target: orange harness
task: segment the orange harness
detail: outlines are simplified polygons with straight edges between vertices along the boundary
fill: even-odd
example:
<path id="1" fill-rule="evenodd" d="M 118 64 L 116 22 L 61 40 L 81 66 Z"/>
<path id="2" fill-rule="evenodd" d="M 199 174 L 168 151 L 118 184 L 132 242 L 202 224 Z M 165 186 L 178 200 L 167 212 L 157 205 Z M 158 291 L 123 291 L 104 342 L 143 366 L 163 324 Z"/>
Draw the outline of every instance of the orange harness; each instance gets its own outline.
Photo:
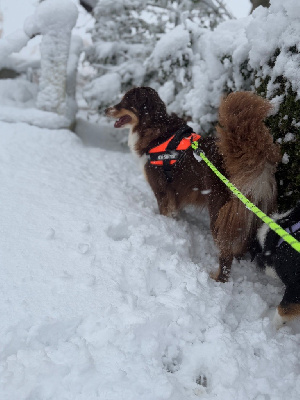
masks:
<path id="1" fill-rule="evenodd" d="M 188 149 L 194 141 L 198 141 L 201 137 L 200 135 L 193 133 L 193 129 L 189 126 L 185 126 L 179 130 L 167 140 L 161 144 L 152 148 L 148 153 L 150 164 L 156 166 L 162 166 L 168 182 L 172 182 L 172 174 L 171 170 L 174 165 L 181 157 L 184 153 L 184 151 Z"/>

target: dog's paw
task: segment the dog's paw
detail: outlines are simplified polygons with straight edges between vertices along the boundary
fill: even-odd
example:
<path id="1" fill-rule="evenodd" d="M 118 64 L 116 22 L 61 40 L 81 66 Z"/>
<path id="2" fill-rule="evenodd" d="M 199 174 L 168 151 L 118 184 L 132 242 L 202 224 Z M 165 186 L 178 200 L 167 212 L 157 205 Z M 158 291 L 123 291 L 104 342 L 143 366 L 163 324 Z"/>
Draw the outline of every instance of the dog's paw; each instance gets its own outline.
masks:
<path id="1" fill-rule="evenodd" d="M 278 309 L 276 309 L 273 319 L 273 324 L 277 330 L 284 326 L 286 324 L 286 320 L 279 314 Z"/>
<path id="2" fill-rule="evenodd" d="M 217 279 L 219 275 L 219 271 L 212 271 L 212 273 L 211 271 L 209 275 L 210 277 L 210 278 L 216 281 L 217 281 Z"/>
<path id="3" fill-rule="evenodd" d="M 164 216 L 171 218 L 176 219 L 178 218 L 179 212 L 176 210 L 172 210 L 169 209 L 165 210 L 159 210 L 159 213 Z"/>
<path id="4" fill-rule="evenodd" d="M 218 270 L 216 271 L 214 271 L 210 273 L 210 278 L 216 281 L 216 282 L 220 282 L 224 283 L 228 282 L 229 277 Z"/>
<path id="5" fill-rule="evenodd" d="M 204 375 L 200 375 L 196 380 L 197 388 L 194 389 L 194 394 L 199 397 L 201 397 L 205 394 L 207 393 L 207 377 Z"/>

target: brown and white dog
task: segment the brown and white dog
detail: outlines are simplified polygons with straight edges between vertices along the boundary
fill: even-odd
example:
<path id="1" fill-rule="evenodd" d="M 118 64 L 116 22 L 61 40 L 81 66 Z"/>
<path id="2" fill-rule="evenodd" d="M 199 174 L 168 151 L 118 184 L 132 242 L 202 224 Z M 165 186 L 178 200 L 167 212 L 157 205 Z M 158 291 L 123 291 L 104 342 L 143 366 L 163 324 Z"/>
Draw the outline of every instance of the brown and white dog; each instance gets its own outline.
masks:
<path id="1" fill-rule="evenodd" d="M 140 87 L 129 90 L 118 104 L 107 109 L 105 115 L 118 119 L 113 126 L 120 128 L 126 127 L 130 128 L 128 143 L 131 150 L 142 163 L 145 175 L 156 197 L 160 213 L 166 216 L 175 216 L 185 205 L 207 206 L 209 212 L 211 231 L 216 244 L 219 249 L 219 269 L 213 277 L 218 281 L 224 282 L 228 280 L 233 258 L 242 256 L 248 249 L 260 223 L 257 217 L 242 204 L 239 199 L 230 193 L 226 187 L 204 162 L 197 161 L 190 146 L 172 168 L 172 181 L 168 181 L 162 167 L 148 162 L 149 151 L 165 142 L 180 129 L 186 126 L 186 122 L 173 114 L 169 115 L 163 102 L 154 89 L 147 87 Z M 263 121 L 271 109 L 269 102 L 250 92 L 236 92 L 222 100 L 219 110 L 219 124 L 217 128 L 218 138 L 209 137 L 201 139 L 199 143 L 207 158 L 251 201 L 268 215 L 276 209 L 277 188 L 274 176 L 277 163 L 280 159 L 280 153 Z"/>

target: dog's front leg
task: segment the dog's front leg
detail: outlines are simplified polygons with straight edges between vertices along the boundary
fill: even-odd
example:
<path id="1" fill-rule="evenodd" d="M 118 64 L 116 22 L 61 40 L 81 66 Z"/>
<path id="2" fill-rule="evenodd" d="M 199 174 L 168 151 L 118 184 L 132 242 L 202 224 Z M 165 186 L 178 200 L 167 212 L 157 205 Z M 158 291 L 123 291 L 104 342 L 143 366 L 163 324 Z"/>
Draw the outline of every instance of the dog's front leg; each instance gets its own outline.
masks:
<path id="1" fill-rule="evenodd" d="M 178 202 L 176 198 L 176 194 L 174 190 L 167 181 L 162 171 L 154 169 L 147 163 L 145 166 L 145 174 L 148 182 L 155 196 L 157 201 L 160 214 L 170 217 L 176 217 L 179 211 Z"/>
<path id="2" fill-rule="evenodd" d="M 210 277 L 218 282 L 227 282 L 229 278 L 231 270 L 231 266 L 233 261 L 233 256 L 231 255 L 226 255 L 221 254 L 219 258 L 219 268 L 217 272 L 215 272 L 211 273 Z"/>
<path id="3" fill-rule="evenodd" d="M 176 200 L 174 194 L 170 191 L 161 191 L 163 192 L 159 192 L 155 193 L 159 209 L 160 214 L 166 216 L 175 218 L 178 214 L 178 208 L 176 202 Z"/>

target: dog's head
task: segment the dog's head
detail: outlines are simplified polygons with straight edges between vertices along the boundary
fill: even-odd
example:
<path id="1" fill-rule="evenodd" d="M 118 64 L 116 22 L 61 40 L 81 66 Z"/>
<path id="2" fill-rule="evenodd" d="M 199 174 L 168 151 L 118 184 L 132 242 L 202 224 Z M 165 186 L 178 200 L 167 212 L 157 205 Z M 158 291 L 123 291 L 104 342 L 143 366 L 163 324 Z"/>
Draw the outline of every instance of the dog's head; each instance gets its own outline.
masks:
<path id="1" fill-rule="evenodd" d="M 117 119 L 114 125 L 116 128 L 129 127 L 134 128 L 141 124 L 145 128 L 151 125 L 152 127 L 158 123 L 163 123 L 167 116 L 166 106 L 160 98 L 157 92 L 153 89 L 149 87 L 139 87 L 131 89 L 127 92 L 119 103 L 105 110 L 105 114 L 110 117 Z"/>

